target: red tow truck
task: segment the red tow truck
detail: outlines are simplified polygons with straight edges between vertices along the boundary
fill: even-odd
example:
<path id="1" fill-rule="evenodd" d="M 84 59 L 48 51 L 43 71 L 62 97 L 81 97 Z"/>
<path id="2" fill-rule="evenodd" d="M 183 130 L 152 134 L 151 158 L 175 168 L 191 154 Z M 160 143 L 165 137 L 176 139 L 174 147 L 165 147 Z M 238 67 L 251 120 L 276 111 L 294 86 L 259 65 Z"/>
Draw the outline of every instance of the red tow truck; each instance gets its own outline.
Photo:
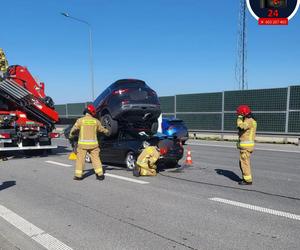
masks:
<path id="1" fill-rule="evenodd" d="M 26 67 L 16 65 L 8 66 L 5 56 L 2 50 L 2 55 L 0 57 L 0 71 L 0 153 L 5 151 L 28 150 L 33 151 L 38 150 L 42 151 L 52 149 L 58 147 L 51 144 L 51 139 L 59 137 L 59 133 L 54 133 L 55 125 L 58 122 L 59 118 L 58 112 L 54 110 L 54 103 L 51 97 L 45 95 L 44 91 L 45 87 L 44 83 L 37 80 L 32 76 Z"/>

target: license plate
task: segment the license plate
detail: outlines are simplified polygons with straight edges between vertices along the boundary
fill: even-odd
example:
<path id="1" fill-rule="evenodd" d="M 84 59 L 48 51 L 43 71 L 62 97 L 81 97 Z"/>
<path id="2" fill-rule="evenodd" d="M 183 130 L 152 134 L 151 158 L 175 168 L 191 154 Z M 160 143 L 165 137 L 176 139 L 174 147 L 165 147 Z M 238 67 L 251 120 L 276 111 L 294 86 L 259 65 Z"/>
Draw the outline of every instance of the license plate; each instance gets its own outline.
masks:
<path id="1" fill-rule="evenodd" d="M 12 143 L 12 140 L 10 139 L 0 139 L 0 143 Z"/>

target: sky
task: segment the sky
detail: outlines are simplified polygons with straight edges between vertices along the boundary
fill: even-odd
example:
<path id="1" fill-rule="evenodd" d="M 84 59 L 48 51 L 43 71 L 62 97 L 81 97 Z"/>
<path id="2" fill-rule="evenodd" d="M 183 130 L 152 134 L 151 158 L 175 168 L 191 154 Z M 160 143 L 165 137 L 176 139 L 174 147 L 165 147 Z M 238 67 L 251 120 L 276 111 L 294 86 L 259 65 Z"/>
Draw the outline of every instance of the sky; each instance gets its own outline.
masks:
<path id="1" fill-rule="evenodd" d="M 239 1 L 235 0 L 220 1 L 186 0 L 28 0 L 1 1 L 1 19 L 0 48 L 4 49 L 10 65 L 17 64 L 27 66 L 31 73 L 46 84 L 46 94 L 52 97 L 57 104 L 91 101 L 92 97 L 89 58 L 89 39 L 88 26 L 61 15 L 60 12 L 66 12 L 75 17 L 86 20 L 91 24 L 93 39 L 93 58 L 95 85 L 95 97 L 109 85 L 118 79 L 135 78 L 144 80 L 161 96 L 180 94 L 216 92 L 239 89 L 235 77 L 235 67 L 237 55 L 237 37 L 239 9 Z M 247 76 L 249 89 L 283 87 L 300 84 L 300 10 L 287 26 L 259 26 L 254 18 L 247 11 L 247 53 Z"/>

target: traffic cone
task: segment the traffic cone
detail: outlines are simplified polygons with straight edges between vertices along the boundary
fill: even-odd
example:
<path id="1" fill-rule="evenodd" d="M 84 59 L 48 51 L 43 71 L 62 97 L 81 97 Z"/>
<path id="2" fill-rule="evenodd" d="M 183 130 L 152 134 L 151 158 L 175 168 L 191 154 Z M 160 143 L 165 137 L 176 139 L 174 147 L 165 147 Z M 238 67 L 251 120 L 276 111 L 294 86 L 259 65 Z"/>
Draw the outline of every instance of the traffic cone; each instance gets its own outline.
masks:
<path id="1" fill-rule="evenodd" d="M 190 165 L 191 166 L 193 164 L 191 152 L 190 148 L 188 148 L 187 151 L 187 155 L 185 163 L 185 165 Z"/>
<path id="2" fill-rule="evenodd" d="M 77 157 L 75 152 L 74 152 L 70 153 L 70 154 L 68 159 L 71 160 L 77 160 Z"/>

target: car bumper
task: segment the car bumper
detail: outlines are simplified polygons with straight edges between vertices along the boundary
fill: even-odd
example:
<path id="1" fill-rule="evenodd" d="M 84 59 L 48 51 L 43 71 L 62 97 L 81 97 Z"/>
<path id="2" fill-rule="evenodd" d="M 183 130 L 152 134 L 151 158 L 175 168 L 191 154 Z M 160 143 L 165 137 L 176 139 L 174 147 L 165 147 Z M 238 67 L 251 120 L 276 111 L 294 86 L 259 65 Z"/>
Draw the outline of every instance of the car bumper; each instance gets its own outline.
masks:
<path id="1" fill-rule="evenodd" d="M 157 119 L 161 113 L 160 107 L 159 105 L 147 104 L 126 104 L 121 106 L 121 109 L 118 109 L 118 112 L 114 112 L 116 113 L 112 115 L 116 118 L 114 119 L 122 118 L 122 117 L 126 119 L 126 120 L 130 119 L 134 121 L 135 120 Z"/>
<path id="2" fill-rule="evenodd" d="M 182 159 L 183 155 L 183 148 L 181 151 L 177 151 L 168 153 L 167 154 L 162 156 L 160 159 L 160 161 L 180 161 L 178 160 Z"/>

